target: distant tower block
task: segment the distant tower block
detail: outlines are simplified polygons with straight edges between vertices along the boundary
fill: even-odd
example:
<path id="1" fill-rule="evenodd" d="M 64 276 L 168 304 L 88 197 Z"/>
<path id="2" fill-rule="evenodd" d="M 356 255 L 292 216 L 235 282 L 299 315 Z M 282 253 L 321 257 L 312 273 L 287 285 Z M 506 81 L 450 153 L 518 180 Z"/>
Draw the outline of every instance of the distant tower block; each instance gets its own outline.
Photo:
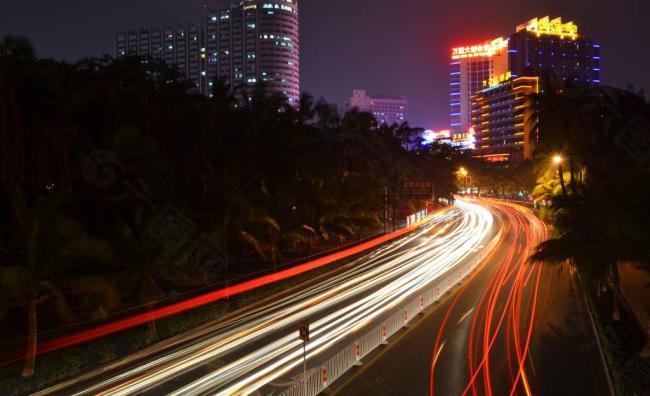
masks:
<path id="1" fill-rule="evenodd" d="M 162 60 L 179 70 L 192 85 L 191 92 L 210 96 L 217 81 L 222 80 L 233 94 L 242 101 L 250 99 L 256 85 L 264 81 L 268 93 L 283 95 L 293 105 L 298 104 L 300 93 L 300 66 L 299 13 L 298 0 L 246 0 L 232 2 L 231 8 L 205 11 L 202 19 L 197 23 L 167 27 L 135 30 L 117 34 L 116 51 L 118 57 L 133 55 Z"/>

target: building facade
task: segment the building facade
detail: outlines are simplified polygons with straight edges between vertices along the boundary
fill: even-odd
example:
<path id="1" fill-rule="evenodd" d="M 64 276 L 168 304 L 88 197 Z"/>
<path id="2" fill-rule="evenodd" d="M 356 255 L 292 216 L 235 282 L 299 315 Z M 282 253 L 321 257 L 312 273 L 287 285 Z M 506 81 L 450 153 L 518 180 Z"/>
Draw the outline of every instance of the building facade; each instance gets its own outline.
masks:
<path id="1" fill-rule="evenodd" d="M 450 71 L 450 129 L 453 135 L 466 134 L 471 126 L 472 102 L 472 97 L 483 88 L 483 82 L 501 74 L 507 73 L 508 67 L 508 41 L 502 37 L 477 45 L 453 48 L 451 56 Z"/>
<path id="2" fill-rule="evenodd" d="M 495 162 L 520 162 L 527 159 L 532 159 L 534 151 L 539 139 L 536 123 L 537 111 L 530 96 L 539 92 L 539 77 L 518 77 L 503 81 L 493 80 L 492 86 L 478 92 L 474 98 L 474 110 L 472 116 L 475 144 L 474 155 Z"/>
<path id="3" fill-rule="evenodd" d="M 515 33 L 510 36 L 509 43 L 509 69 L 514 77 L 525 76 L 554 76 L 559 84 L 570 83 L 578 85 L 589 85 L 596 86 L 600 84 L 600 45 L 579 34 L 578 26 L 571 22 L 564 23 L 561 18 L 552 19 L 545 17 L 543 18 L 536 18 L 518 26 Z"/>
<path id="4" fill-rule="evenodd" d="M 369 112 L 373 114 L 379 124 L 390 125 L 396 124 L 400 125 L 408 120 L 408 102 L 406 98 L 402 96 L 376 95 L 369 96 L 365 90 L 354 90 L 352 96 L 345 105 L 345 111 L 355 108 L 361 111 Z"/>
<path id="5" fill-rule="evenodd" d="M 293 106 L 298 103 L 300 94 L 299 27 L 299 13 L 298 0 L 246 0 L 233 3 L 229 9 L 205 10 L 201 22 L 171 27 L 144 29 L 117 34 L 116 47 L 117 57 L 134 55 L 161 60 L 180 71 L 192 85 L 192 92 L 209 96 L 218 81 L 222 81 L 237 98 L 249 100 L 256 85 L 261 82 L 266 86 L 267 93 L 284 95 Z"/>
<path id="6" fill-rule="evenodd" d="M 535 18 L 516 27 L 516 31 L 506 39 L 501 38 L 481 45 L 453 48 L 450 80 L 451 96 L 451 115 L 450 120 L 452 136 L 462 136 L 474 132 L 475 152 L 477 156 L 491 160 L 516 162 L 532 158 L 538 136 L 531 123 L 522 121 L 539 115 L 528 99 L 529 95 L 539 92 L 548 83 L 560 86 L 570 85 L 595 86 L 600 85 L 600 45 L 581 35 L 577 25 L 572 22 L 563 22 L 561 18 L 552 19 L 548 17 Z"/>

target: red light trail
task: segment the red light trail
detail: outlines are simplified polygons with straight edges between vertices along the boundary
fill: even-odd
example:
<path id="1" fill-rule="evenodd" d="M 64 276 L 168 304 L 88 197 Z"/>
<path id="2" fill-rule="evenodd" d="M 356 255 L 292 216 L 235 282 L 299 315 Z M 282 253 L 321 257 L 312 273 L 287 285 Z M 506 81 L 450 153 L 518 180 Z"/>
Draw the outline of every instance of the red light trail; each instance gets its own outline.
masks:
<path id="1" fill-rule="evenodd" d="M 527 260 L 537 244 L 546 239 L 547 231 L 544 225 L 531 211 L 517 205 L 487 200 L 481 203 L 504 215 L 503 223 L 504 233 L 511 236 L 502 238 L 497 249 L 485 261 L 493 259 L 496 251 L 503 251 L 503 258 L 491 275 L 485 288 L 472 314 L 472 319 L 468 339 L 468 366 L 469 380 L 462 394 L 482 394 L 490 396 L 494 394 L 493 360 L 505 361 L 510 375 L 509 395 L 518 394 L 520 390 L 527 395 L 532 395 L 527 372 L 527 362 L 535 319 L 539 306 L 539 299 L 542 270 L 541 263 L 528 264 Z M 435 394 L 435 373 L 436 359 L 440 346 L 444 341 L 446 322 L 470 282 L 466 282 L 449 307 L 436 338 L 430 370 L 430 396 Z M 499 340 L 505 340 L 506 356 L 496 355 L 494 345 Z"/>
<path id="2" fill-rule="evenodd" d="M 417 224 L 376 238 L 364 243 L 327 256 L 286 269 L 269 275 L 259 277 L 248 281 L 155 309 L 102 325 L 80 332 L 44 342 L 39 345 L 37 351 L 38 355 L 78 345 L 165 318 L 250 291 L 297 276 L 358 254 L 374 248 L 405 235 L 427 222 L 432 217 L 427 217 Z M 8 364 L 21 360 L 26 352 L 20 351 L 7 356 L 2 360 L 2 364 Z M 443 209 L 431 215 L 439 215 L 449 209 Z"/>

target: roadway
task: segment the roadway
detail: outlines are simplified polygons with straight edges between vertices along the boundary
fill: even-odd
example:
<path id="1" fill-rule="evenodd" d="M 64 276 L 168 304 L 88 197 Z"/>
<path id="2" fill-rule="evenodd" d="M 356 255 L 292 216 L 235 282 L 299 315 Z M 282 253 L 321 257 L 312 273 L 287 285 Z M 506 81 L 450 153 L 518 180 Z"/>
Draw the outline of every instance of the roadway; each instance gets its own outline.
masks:
<path id="1" fill-rule="evenodd" d="M 320 282 L 304 285 L 267 302 L 257 305 L 168 342 L 164 342 L 142 354 L 125 359 L 39 393 L 44 394 L 102 395 L 161 394 L 184 395 L 217 393 L 222 394 L 249 394 L 269 387 L 300 369 L 302 362 L 302 344 L 297 335 L 298 324 L 305 322 L 310 323 L 311 339 L 307 349 L 308 360 L 312 366 L 327 358 L 359 331 L 379 321 L 397 305 L 405 301 L 436 280 L 470 260 L 497 233 L 492 214 L 481 206 L 461 201 L 453 209 L 439 213 L 416 231 L 369 253 L 324 277 Z"/>
<path id="2" fill-rule="evenodd" d="M 344 395 L 551 395 L 610 395 L 609 385 L 582 293 L 577 286 L 573 272 L 566 266 L 553 266 L 527 263 L 527 259 L 536 245 L 547 237 L 547 230 L 531 211 L 518 205 L 488 200 L 476 202 L 489 210 L 497 220 L 495 224 L 503 229 L 505 238 L 485 261 L 482 268 L 438 305 L 434 306 L 407 329 L 393 338 L 387 346 L 368 357 L 361 367 L 352 370 L 332 386 L 333 394 Z"/>

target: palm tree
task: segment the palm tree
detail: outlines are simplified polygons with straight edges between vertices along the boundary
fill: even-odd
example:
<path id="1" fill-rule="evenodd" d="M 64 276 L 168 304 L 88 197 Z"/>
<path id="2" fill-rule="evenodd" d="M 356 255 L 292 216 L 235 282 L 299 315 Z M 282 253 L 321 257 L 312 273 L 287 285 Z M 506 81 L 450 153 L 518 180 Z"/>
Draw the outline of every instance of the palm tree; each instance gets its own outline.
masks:
<path id="1" fill-rule="evenodd" d="M 31 44 L 24 38 L 13 36 L 4 36 L 0 41 L 0 179 L 3 189 L 11 208 L 12 219 L 15 225 L 23 231 L 28 228 L 26 209 L 22 187 L 26 181 L 25 166 L 26 160 L 24 151 L 26 142 L 24 129 L 21 123 L 21 117 L 18 99 L 14 90 L 14 86 L 17 82 L 16 74 L 18 73 L 35 60 L 34 50 Z"/>
<path id="2" fill-rule="evenodd" d="M 10 35 L 4 35 L 0 40 L 0 58 L 3 62 L 0 62 L 0 78 L 2 78 L 2 73 L 6 72 L 18 66 L 35 61 L 36 60 L 36 56 L 34 48 L 31 42 L 25 37 Z"/>
<path id="3" fill-rule="evenodd" d="M 83 266 L 87 274 L 99 270 L 97 263 L 107 264 L 113 262 L 113 256 L 110 248 L 106 242 L 88 236 L 81 228 L 79 224 L 65 214 L 66 201 L 62 196 L 41 197 L 38 202 L 30 211 L 29 232 L 23 235 L 23 260 L 17 268 L 6 267 L 2 270 L 12 272 L 10 288 L 18 299 L 24 302 L 27 309 L 27 344 L 23 377 L 29 377 L 33 375 L 38 343 L 38 307 L 47 302 L 52 302 L 60 317 L 67 321 L 72 321 L 72 313 L 64 295 L 64 285 L 71 283 L 72 279 L 78 279 L 78 283 L 83 283 L 84 276 L 75 275 L 79 266 Z M 84 293 L 95 293 L 93 289 Z M 24 290 L 22 297 L 18 291 Z"/>
<path id="4" fill-rule="evenodd" d="M 296 123 L 300 126 L 304 126 L 310 123 L 316 116 L 316 111 L 313 97 L 308 93 L 302 93 L 299 100 L 298 110 L 296 113 Z"/>
<path id="5" fill-rule="evenodd" d="M 586 274 L 597 279 L 608 279 L 613 292 L 613 318 L 618 319 L 619 288 L 618 262 L 625 260 L 638 260 L 646 263 L 650 262 L 650 233 L 646 224 L 650 220 L 648 188 L 650 177 L 647 167 L 640 166 L 612 140 L 626 130 L 628 121 L 633 117 L 648 116 L 647 105 L 639 97 L 624 92 L 604 89 L 600 91 L 571 93 L 566 97 L 548 97 L 544 99 L 551 108 L 565 107 L 561 112 L 572 121 L 555 124 L 554 141 L 547 137 L 541 137 L 547 147 L 561 147 L 570 153 L 570 195 L 563 189 L 562 195 L 545 187 L 538 186 L 536 193 L 552 194 L 554 224 L 557 230 L 557 236 L 539 246 L 535 259 L 555 261 L 570 260 L 580 267 Z M 602 103 L 604 95 L 614 95 L 618 106 L 603 107 Z"/>

